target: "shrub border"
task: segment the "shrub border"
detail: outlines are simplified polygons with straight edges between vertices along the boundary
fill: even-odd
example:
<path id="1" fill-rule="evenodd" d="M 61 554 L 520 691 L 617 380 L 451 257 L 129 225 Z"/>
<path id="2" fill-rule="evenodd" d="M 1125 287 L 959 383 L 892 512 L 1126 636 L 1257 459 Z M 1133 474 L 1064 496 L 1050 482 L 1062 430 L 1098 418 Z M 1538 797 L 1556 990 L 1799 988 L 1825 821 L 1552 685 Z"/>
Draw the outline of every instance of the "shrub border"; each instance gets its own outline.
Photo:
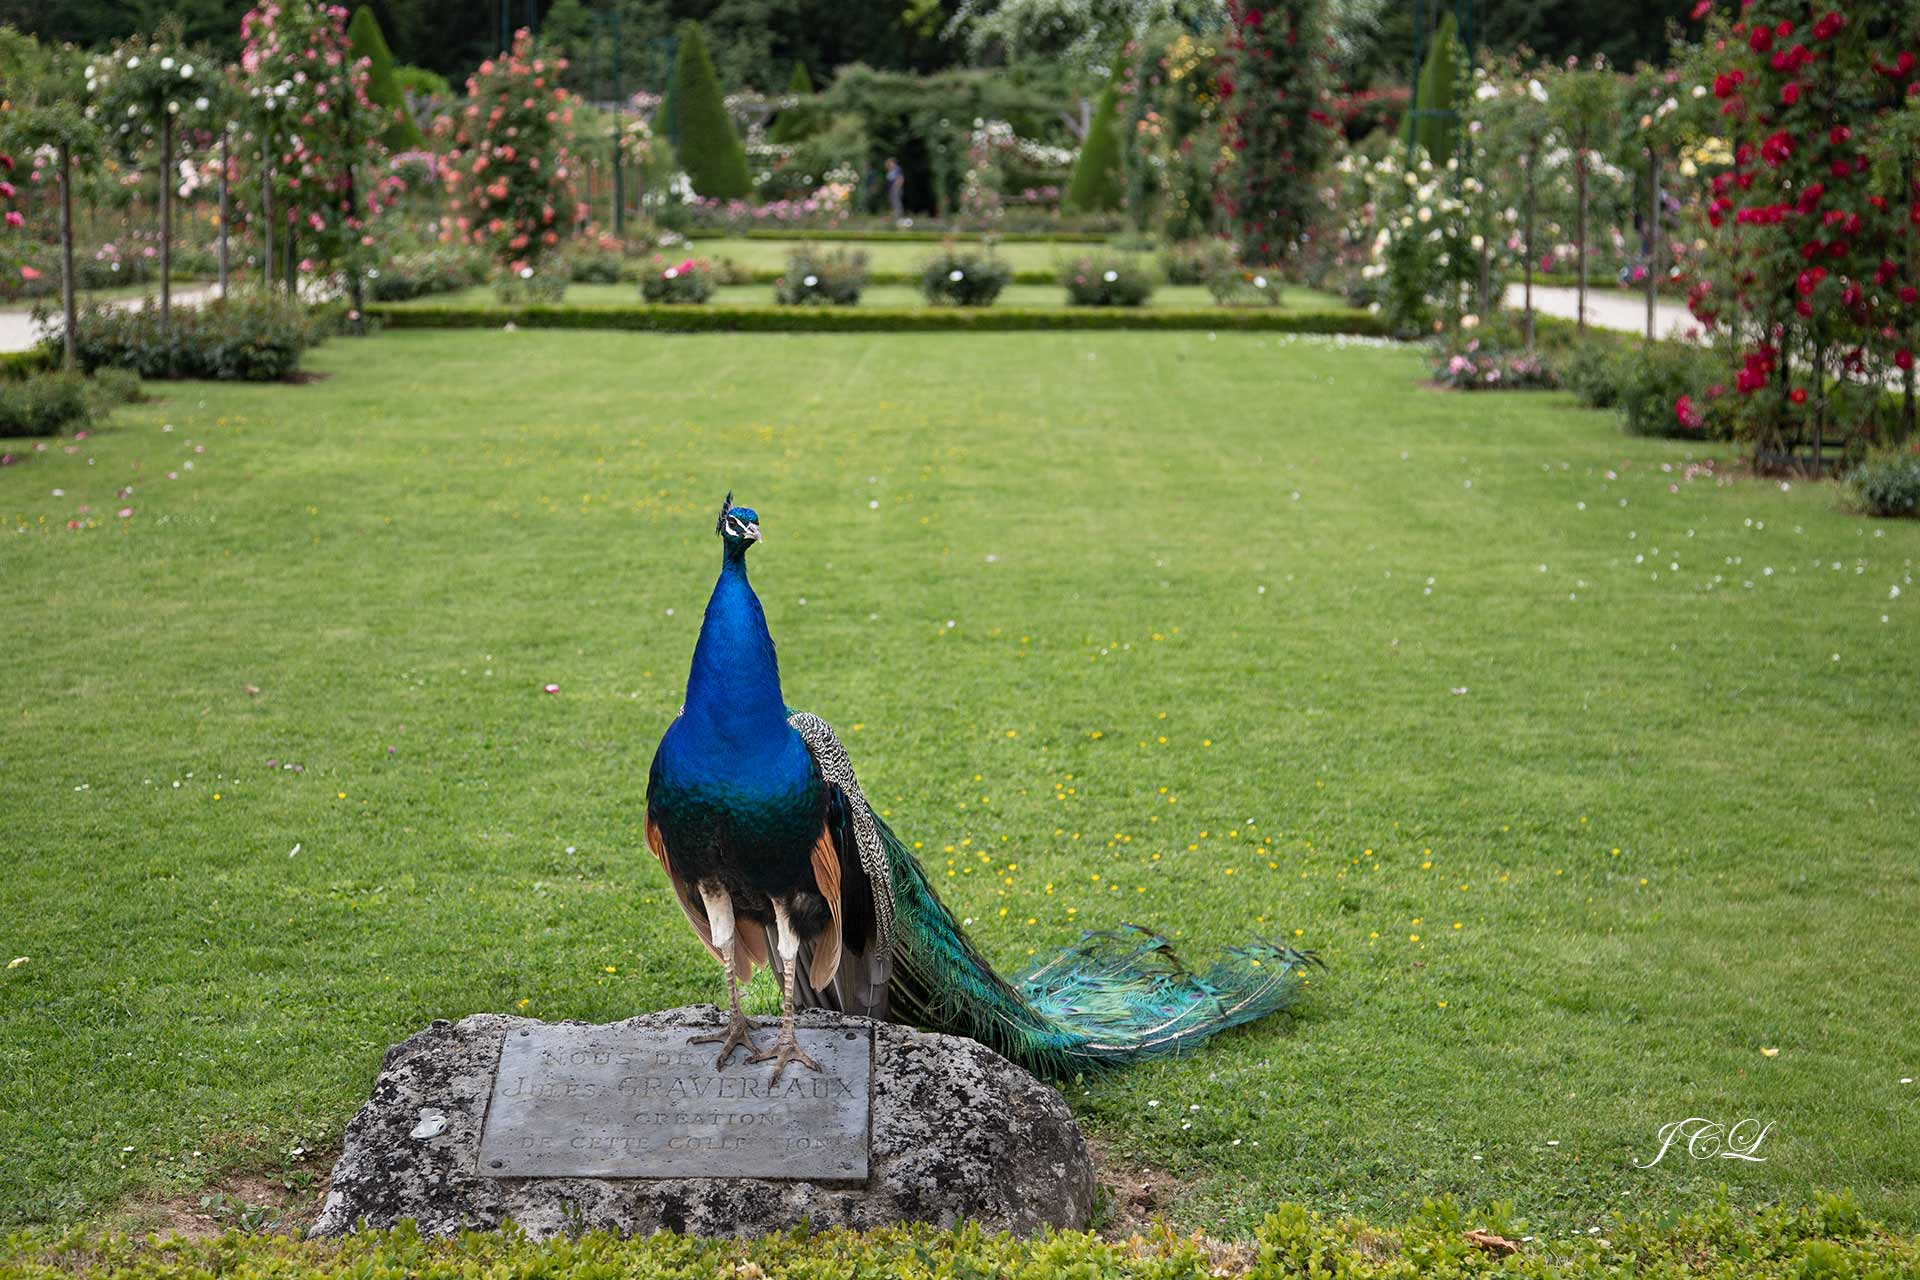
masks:
<path id="1" fill-rule="evenodd" d="M 642 305 L 613 308 L 577 308 L 534 306 L 483 308 L 385 305 L 367 306 L 366 314 L 387 328 L 481 329 L 505 327 L 684 333 L 723 332 L 813 332 L 846 333 L 895 332 L 1134 331 L 1244 331 L 1390 337 L 1380 318 L 1363 311 L 1294 312 L 1256 308 L 1158 309 L 1125 307 L 985 308 L 916 307 L 906 308 L 691 305 Z"/>
<path id="2" fill-rule="evenodd" d="M 32 373 L 53 368 L 57 363 L 51 351 L 45 347 L 35 347 L 25 351 L 9 352 L 0 352 L 0 380 L 22 379 Z"/>

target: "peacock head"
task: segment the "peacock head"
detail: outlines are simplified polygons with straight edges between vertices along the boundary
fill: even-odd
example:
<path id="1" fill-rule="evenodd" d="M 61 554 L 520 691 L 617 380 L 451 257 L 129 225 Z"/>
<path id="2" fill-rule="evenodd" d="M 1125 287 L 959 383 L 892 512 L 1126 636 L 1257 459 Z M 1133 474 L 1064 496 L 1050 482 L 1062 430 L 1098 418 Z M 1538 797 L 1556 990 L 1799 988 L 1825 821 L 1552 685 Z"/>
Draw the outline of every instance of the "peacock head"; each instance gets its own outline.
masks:
<path id="1" fill-rule="evenodd" d="M 720 510 L 716 528 L 730 556 L 744 554 L 746 547 L 762 539 L 757 513 L 751 509 L 734 505 L 730 490 Z"/>

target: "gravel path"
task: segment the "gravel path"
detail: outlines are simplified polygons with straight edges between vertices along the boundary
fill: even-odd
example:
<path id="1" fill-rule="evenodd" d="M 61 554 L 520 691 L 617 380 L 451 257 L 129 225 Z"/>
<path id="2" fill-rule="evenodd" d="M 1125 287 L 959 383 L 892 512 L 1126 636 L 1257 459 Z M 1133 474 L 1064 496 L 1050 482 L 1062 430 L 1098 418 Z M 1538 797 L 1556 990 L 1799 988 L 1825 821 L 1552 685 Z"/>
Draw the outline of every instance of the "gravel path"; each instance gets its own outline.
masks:
<path id="1" fill-rule="evenodd" d="M 1587 302 L 1587 321 L 1593 327 L 1644 334 L 1646 319 L 1644 294 L 1624 292 L 1612 286 L 1602 287 L 1589 286 Z M 1533 291 L 1536 314 L 1576 319 L 1578 291 L 1571 287 L 1536 285 Z M 1656 332 L 1661 337 L 1683 335 L 1698 324 L 1683 303 L 1661 299 L 1656 303 Z M 1518 313 L 1523 306 L 1524 288 L 1519 284 L 1509 284 L 1503 303 L 1509 312 Z"/>
<path id="2" fill-rule="evenodd" d="M 40 335 L 28 309 L 0 311 L 0 352 L 17 352 L 31 349 L 39 343 Z M 208 284 L 176 288 L 171 296 L 175 307 L 190 307 L 199 305 L 217 295 L 218 285 Z M 144 299 L 131 298 L 118 300 L 108 304 L 118 309 L 138 308 Z"/>

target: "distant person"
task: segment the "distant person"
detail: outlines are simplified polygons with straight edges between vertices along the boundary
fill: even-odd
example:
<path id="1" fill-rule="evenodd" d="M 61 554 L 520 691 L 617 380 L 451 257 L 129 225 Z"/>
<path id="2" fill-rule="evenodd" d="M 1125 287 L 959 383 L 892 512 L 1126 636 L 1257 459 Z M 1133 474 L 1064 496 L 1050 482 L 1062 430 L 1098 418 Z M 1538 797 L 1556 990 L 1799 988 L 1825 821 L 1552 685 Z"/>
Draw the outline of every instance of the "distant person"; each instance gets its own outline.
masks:
<path id="1" fill-rule="evenodd" d="M 885 178 L 888 198 L 892 214 L 897 222 L 904 222 L 904 190 L 905 180 L 904 173 L 895 158 L 890 156 L 885 164 Z"/>

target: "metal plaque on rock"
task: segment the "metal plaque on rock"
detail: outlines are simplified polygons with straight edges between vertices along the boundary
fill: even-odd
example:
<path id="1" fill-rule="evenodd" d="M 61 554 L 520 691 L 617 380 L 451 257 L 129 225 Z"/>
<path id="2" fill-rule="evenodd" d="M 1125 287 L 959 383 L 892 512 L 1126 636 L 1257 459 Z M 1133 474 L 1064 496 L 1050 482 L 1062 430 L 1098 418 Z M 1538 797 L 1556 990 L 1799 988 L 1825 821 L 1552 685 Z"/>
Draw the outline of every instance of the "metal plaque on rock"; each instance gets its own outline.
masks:
<path id="1" fill-rule="evenodd" d="M 504 1042 L 479 1147 L 479 1173 L 492 1177 L 694 1178 L 715 1177 L 864 1181 L 869 1172 L 871 1031 L 800 1029 L 799 1047 L 822 1065 L 820 1072 L 790 1064 L 775 1085 L 772 1061 L 749 1065 L 737 1050 L 724 1070 L 715 1069 L 716 1046 L 688 1044 L 688 1031 L 556 1025 L 510 1031 Z"/>

